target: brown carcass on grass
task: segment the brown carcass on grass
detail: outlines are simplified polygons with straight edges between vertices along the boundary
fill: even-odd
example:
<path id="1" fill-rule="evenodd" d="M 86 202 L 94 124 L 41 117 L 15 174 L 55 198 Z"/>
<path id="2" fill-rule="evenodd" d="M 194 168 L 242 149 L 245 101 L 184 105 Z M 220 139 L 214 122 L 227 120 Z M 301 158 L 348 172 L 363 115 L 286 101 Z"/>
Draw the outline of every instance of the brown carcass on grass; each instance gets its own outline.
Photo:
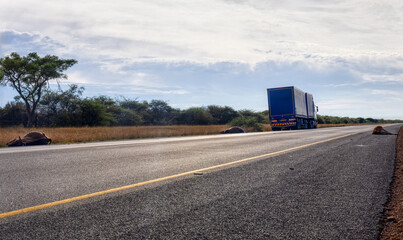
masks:
<path id="1" fill-rule="evenodd" d="M 52 141 L 51 139 L 47 137 L 44 133 L 36 132 L 30 132 L 27 134 L 22 138 L 19 136 L 16 138 L 12 140 L 7 143 L 7 146 L 12 147 L 21 146 L 40 145 L 46 145 L 51 143 Z"/>

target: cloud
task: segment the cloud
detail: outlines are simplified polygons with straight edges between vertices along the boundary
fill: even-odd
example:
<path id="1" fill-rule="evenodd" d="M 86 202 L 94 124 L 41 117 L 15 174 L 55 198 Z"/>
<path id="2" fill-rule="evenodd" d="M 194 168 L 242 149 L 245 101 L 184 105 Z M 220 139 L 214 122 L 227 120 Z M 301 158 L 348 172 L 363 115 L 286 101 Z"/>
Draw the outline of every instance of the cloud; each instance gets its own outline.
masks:
<path id="1" fill-rule="evenodd" d="M 331 1 L 308 0 L 303 2 L 288 1 L 236 0 L 197 0 L 193 1 L 175 0 L 167 2 L 162 0 L 142 1 L 137 2 L 119 0 L 112 2 L 104 0 L 83 2 L 79 1 L 58 1 L 44 0 L 40 2 L 27 0 L 9 2 L 6 7 L 0 7 L 0 20 L 8 30 L 1 32 L 4 48 L 30 51 L 30 44 L 36 46 L 40 51 L 72 56 L 95 62 L 106 70 L 121 74 L 130 74 L 130 70 L 125 73 L 135 63 L 142 62 L 212 64 L 223 62 L 242 63 L 248 64 L 252 70 L 260 63 L 275 61 L 278 64 L 301 63 L 315 71 L 328 71 L 329 68 L 342 67 L 350 69 L 365 81 L 399 81 L 400 76 L 395 73 L 403 70 L 403 32 L 401 12 L 403 5 L 401 1 L 376 2 L 372 3 L 362 0 L 349 1 L 345 0 Z M 395 64 L 395 71 L 390 70 L 386 73 L 368 72 L 368 70 L 389 68 Z M 7 35 L 19 36 L 19 41 L 15 41 Z"/>
<path id="2" fill-rule="evenodd" d="M 370 94 L 379 95 L 396 96 L 402 96 L 402 93 L 398 91 L 388 90 L 381 90 L 377 89 L 373 89 L 369 91 L 372 93 Z"/>
<path id="3" fill-rule="evenodd" d="M 22 55 L 31 52 L 37 52 L 40 54 L 48 54 L 51 52 L 55 52 L 62 53 L 59 50 L 63 49 L 65 46 L 49 37 L 50 36 L 45 36 L 39 33 L 33 32 L 19 32 L 15 30 L 0 30 L 0 54 L 4 55 L 8 54 L 12 52 L 17 52 Z"/>
<path id="4" fill-rule="evenodd" d="M 402 103 L 402 98 L 392 97 L 394 98 L 382 97 L 362 98 L 351 96 L 353 97 L 344 97 L 343 99 L 337 98 L 328 99 L 324 101 L 316 102 L 319 106 L 319 114 L 324 115 L 340 116 L 359 117 L 369 117 L 391 119 L 401 119 L 402 113 L 398 111 L 399 107 Z"/>
<path id="5" fill-rule="evenodd" d="M 67 84 L 76 84 L 78 85 L 83 84 L 87 84 L 91 83 L 91 80 L 85 77 L 84 77 L 82 73 L 78 71 L 73 71 L 68 74 L 68 79 L 64 81 L 62 81 L 59 83 L 64 85 Z"/>
<path id="6" fill-rule="evenodd" d="M 403 83 L 403 73 L 399 74 L 362 74 L 362 78 L 364 81 L 371 82 L 375 82 L 394 83 Z"/>
<path id="7" fill-rule="evenodd" d="M 375 53 L 385 57 L 402 50 L 403 33 L 400 13 L 403 7 L 402 1 L 371 3 L 362 0 L 329 2 L 312 0 L 303 2 L 287 1 L 233 1 L 201 0 L 190 1 L 176 0 L 167 2 L 160 0 L 134 2 L 130 1 L 88 1 L 84 3 L 80 1 L 56 1 L 45 0 L 40 2 L 28 1 L 13 1 L 0 10 L 1 19 L 9 29 L 20 29 L 25 32 L 39 32 L 66 46 L 66 51 L 94 58 L 104 57 L 117 58 L 127 58 L 133 61 L 155 61 L 170 62 L 187 61 L 205 63 L 228 61 L 253 64 L 266 61 L 295 61 L 306 60 L 316 64 L 334 62 L 337 58 L 352 59 L 370 55 Z M 26 14 L 16 14 L 17 10 Z"/>
<path id="8" fill-rule="evenodd" d="M 117 0 L 112 2 L 107 0 L 89 1 L 66 0 L 50 1 L 19 0 L 0 3 L 0 54 L 5 55 L 13 51 L 24 54 L 34 50 L 42 54 L 54 54 L 66 58 L 75 58 L 80 62 L 68 72 L 70 82 L 85 85 L 88 93 L 95 95 L 106 92 L 116 94 L 141 95 L 151 99 L 170 95 L 178 101 L 186 102 L 189 106 L 219 102 L 239 108 L 253 108 L 261 110 L 267 108 L 263 89 L 274 86 L 295 85 L 312 92 L 323 105 L 322 109 L 331 113 L 343 112 L 356 114 L 347 107 L 355 101 L 354 111 L 361 112 L 359 107 L 368 108 L 362 98 L 385 97 L 379 90 L 390 91 L 402 91 L 403 71 L 403 2 L 398 0 L 380 1 L 352 0 L 325 1 L 321 0 L 292 1 L 262 0 L 173 0 L 169 1 L 159 0 L 139 1 Z M 346 91 L 351 102 L 340 103 L 338 99 Z M 234 100 L 233 95 L 243 99 Z M 334 96 L 330 100 L 325 96 Z M 361 93 L 364 88 L 367 94 Z"/>

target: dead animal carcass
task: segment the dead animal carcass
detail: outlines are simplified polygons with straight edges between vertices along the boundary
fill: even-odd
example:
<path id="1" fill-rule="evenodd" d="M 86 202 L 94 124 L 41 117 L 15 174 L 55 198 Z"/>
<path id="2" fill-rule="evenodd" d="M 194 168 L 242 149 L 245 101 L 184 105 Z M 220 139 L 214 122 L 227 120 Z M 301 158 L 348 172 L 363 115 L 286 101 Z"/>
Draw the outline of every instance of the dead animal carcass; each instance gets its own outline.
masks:
<path id="1" fill-rule="evenodd" d="M 44 133 L 36 132 L 31 132 L 27 134 L 22 138 L 19 135 L 19 137 L 12 140 L 7 143 L 8 147 L 21 146 L 40 145 L 46 145 L 51 143 L 52 141 L 51 139 L 47 137 Z"/>
<path id="2" fill-rule="evenodd" d="M 381 135 L 395 135 L 386 130 L 381 126 L 378 126 L 374 128 L 372 134 Z"/>
<path id="3" fill-rule="evenodd" d="M 245 133 L 245 132 L 242 128 L 238 127 L 232 127 L 228 129 L 225 129 L 227 130 L 221 132 L 222 134 L 235 133 Z"/>

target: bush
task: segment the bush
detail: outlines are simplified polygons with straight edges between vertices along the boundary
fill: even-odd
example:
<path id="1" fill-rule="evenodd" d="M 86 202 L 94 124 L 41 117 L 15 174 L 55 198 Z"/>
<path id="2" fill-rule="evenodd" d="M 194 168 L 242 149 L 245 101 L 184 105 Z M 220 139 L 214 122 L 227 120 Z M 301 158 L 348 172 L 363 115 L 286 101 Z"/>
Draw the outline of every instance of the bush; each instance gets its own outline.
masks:
<path id="1" fill-rule="evenodd" d="M 27 115 L 24 103 L 23 103 L 19 101 L 15 101 L 13 102 L 7 103 L 5 107 L 1 109 L 0 114 L 0 126 L 11 126 L 26 125 L 27 123 Z"/>
<path id="2" fill-rule="evenodd" d="M 257 119 L 253 117 L 246 118 L 242 116 L 241 116 L 234 119 L 230 122 L 230 126 L 237 126 L 242 127 L 247 129 L 247 131 L 252 131 L 259 132 L 263 131 L 263 125 L 259 123 Z"/>
<path id="3" fill-rule="evenodd" d="M 120 112 L 117 116 L 117 125 L 120 126 L 137 126 L 142 124 L 143 122 L 141 115 L 134 111 L 129 109 L 122 108 Z"/>
<path id="4" fill-rule="evenodd" d="M 207 107 L 207 111 L 212 115 L 213 120 L 213 124 L 227 124 L 230 122 L 239 115 L 237 111 L 236 111 L 232 108 L 228 106 L 223 107 L 215 105 L 210 105 Z"/>
<path id="5" fill-rule="evenodd" d="M 213 123 L 213 118 L 211 114 L 204 108 L 197 107 L 193 107 L 186 110 L 182 111 L 179 117 L 178 121 L 180 124 L 193 125 L 209 125 Z"/>
<path id="6" fill-rule="evenodd" d="M 110 126 L 114 120 L 112 114 L 106 111 L 105 105 L 99 102 L 95 101 L 91 99 L 86 99 L 82 101 L 81 107 L 82 115 L 81 114 L 82 120 L 82 124 L 85 126 Z"/>

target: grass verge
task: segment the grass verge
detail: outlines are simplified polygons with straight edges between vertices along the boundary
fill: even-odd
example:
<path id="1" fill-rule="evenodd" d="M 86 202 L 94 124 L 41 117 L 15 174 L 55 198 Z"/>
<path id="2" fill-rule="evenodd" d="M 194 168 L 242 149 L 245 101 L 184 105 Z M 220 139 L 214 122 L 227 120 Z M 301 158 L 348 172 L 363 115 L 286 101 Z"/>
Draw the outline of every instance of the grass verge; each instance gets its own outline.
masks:
<path id="1" fill-rule="evenodd" d="M 198 135 L 202 135 L 217 134 L 230 127 L 226 125 L 202 125 L 198 126 L 180 125 L 174 126 L 139 126 L 117 127 L 77 127 L 55 128 L 35 128 L 13 127 L 0 128 L 0 147 L 6 147 L 6 143 L 19 136 L 23 137 L 23 136 L 32 131 L 44 132 L 48 137 L 52 139 L 52 143 L 75 143 L 101 141 L 130 139 L 177 136 Z M 320 124 L 317 128 L 330 127 L 336 127 L 356 125 L 361 125 L 359 124 Z M 271 131 L 270 124 L 263 124 L 263 131 Z M 248 132 L 252 131 L 252 128 L 246 128 L 247 133 Z"/>
<path id="2" fill-rule="evenodd" d="M 83 127 L 77 128 L 73 127 L 63 128 L 28 128 L 18 127 L 0 128 L 0 146 L 6 146 L 7 142 L 19 136 L 23 137 L 23 136 L 32 131 L 44 132 L 48 137 L 52 139 L 52 143 L 72 143 L 87 142 L 100 141 L 124 139 L 147 138 L 156 137 L 183 136 L 190 135 L 202 135 L 217 134 L 229 127 L 225 125 L 208 125 L 206 126 L 141 126 L 119 127 Z"/>
<path id="3" fill-rule="evenodd" d="M 384 216 L 381 222 L 381 231 L 379 237 L 380 240 L 390 240 L 403 239 L 403 125 L 400 129 L 397 139 L 396 152 L 396 160 L 393 179 L 391 185 L 390 193 L 389 198 L 384 210 Z"/>

